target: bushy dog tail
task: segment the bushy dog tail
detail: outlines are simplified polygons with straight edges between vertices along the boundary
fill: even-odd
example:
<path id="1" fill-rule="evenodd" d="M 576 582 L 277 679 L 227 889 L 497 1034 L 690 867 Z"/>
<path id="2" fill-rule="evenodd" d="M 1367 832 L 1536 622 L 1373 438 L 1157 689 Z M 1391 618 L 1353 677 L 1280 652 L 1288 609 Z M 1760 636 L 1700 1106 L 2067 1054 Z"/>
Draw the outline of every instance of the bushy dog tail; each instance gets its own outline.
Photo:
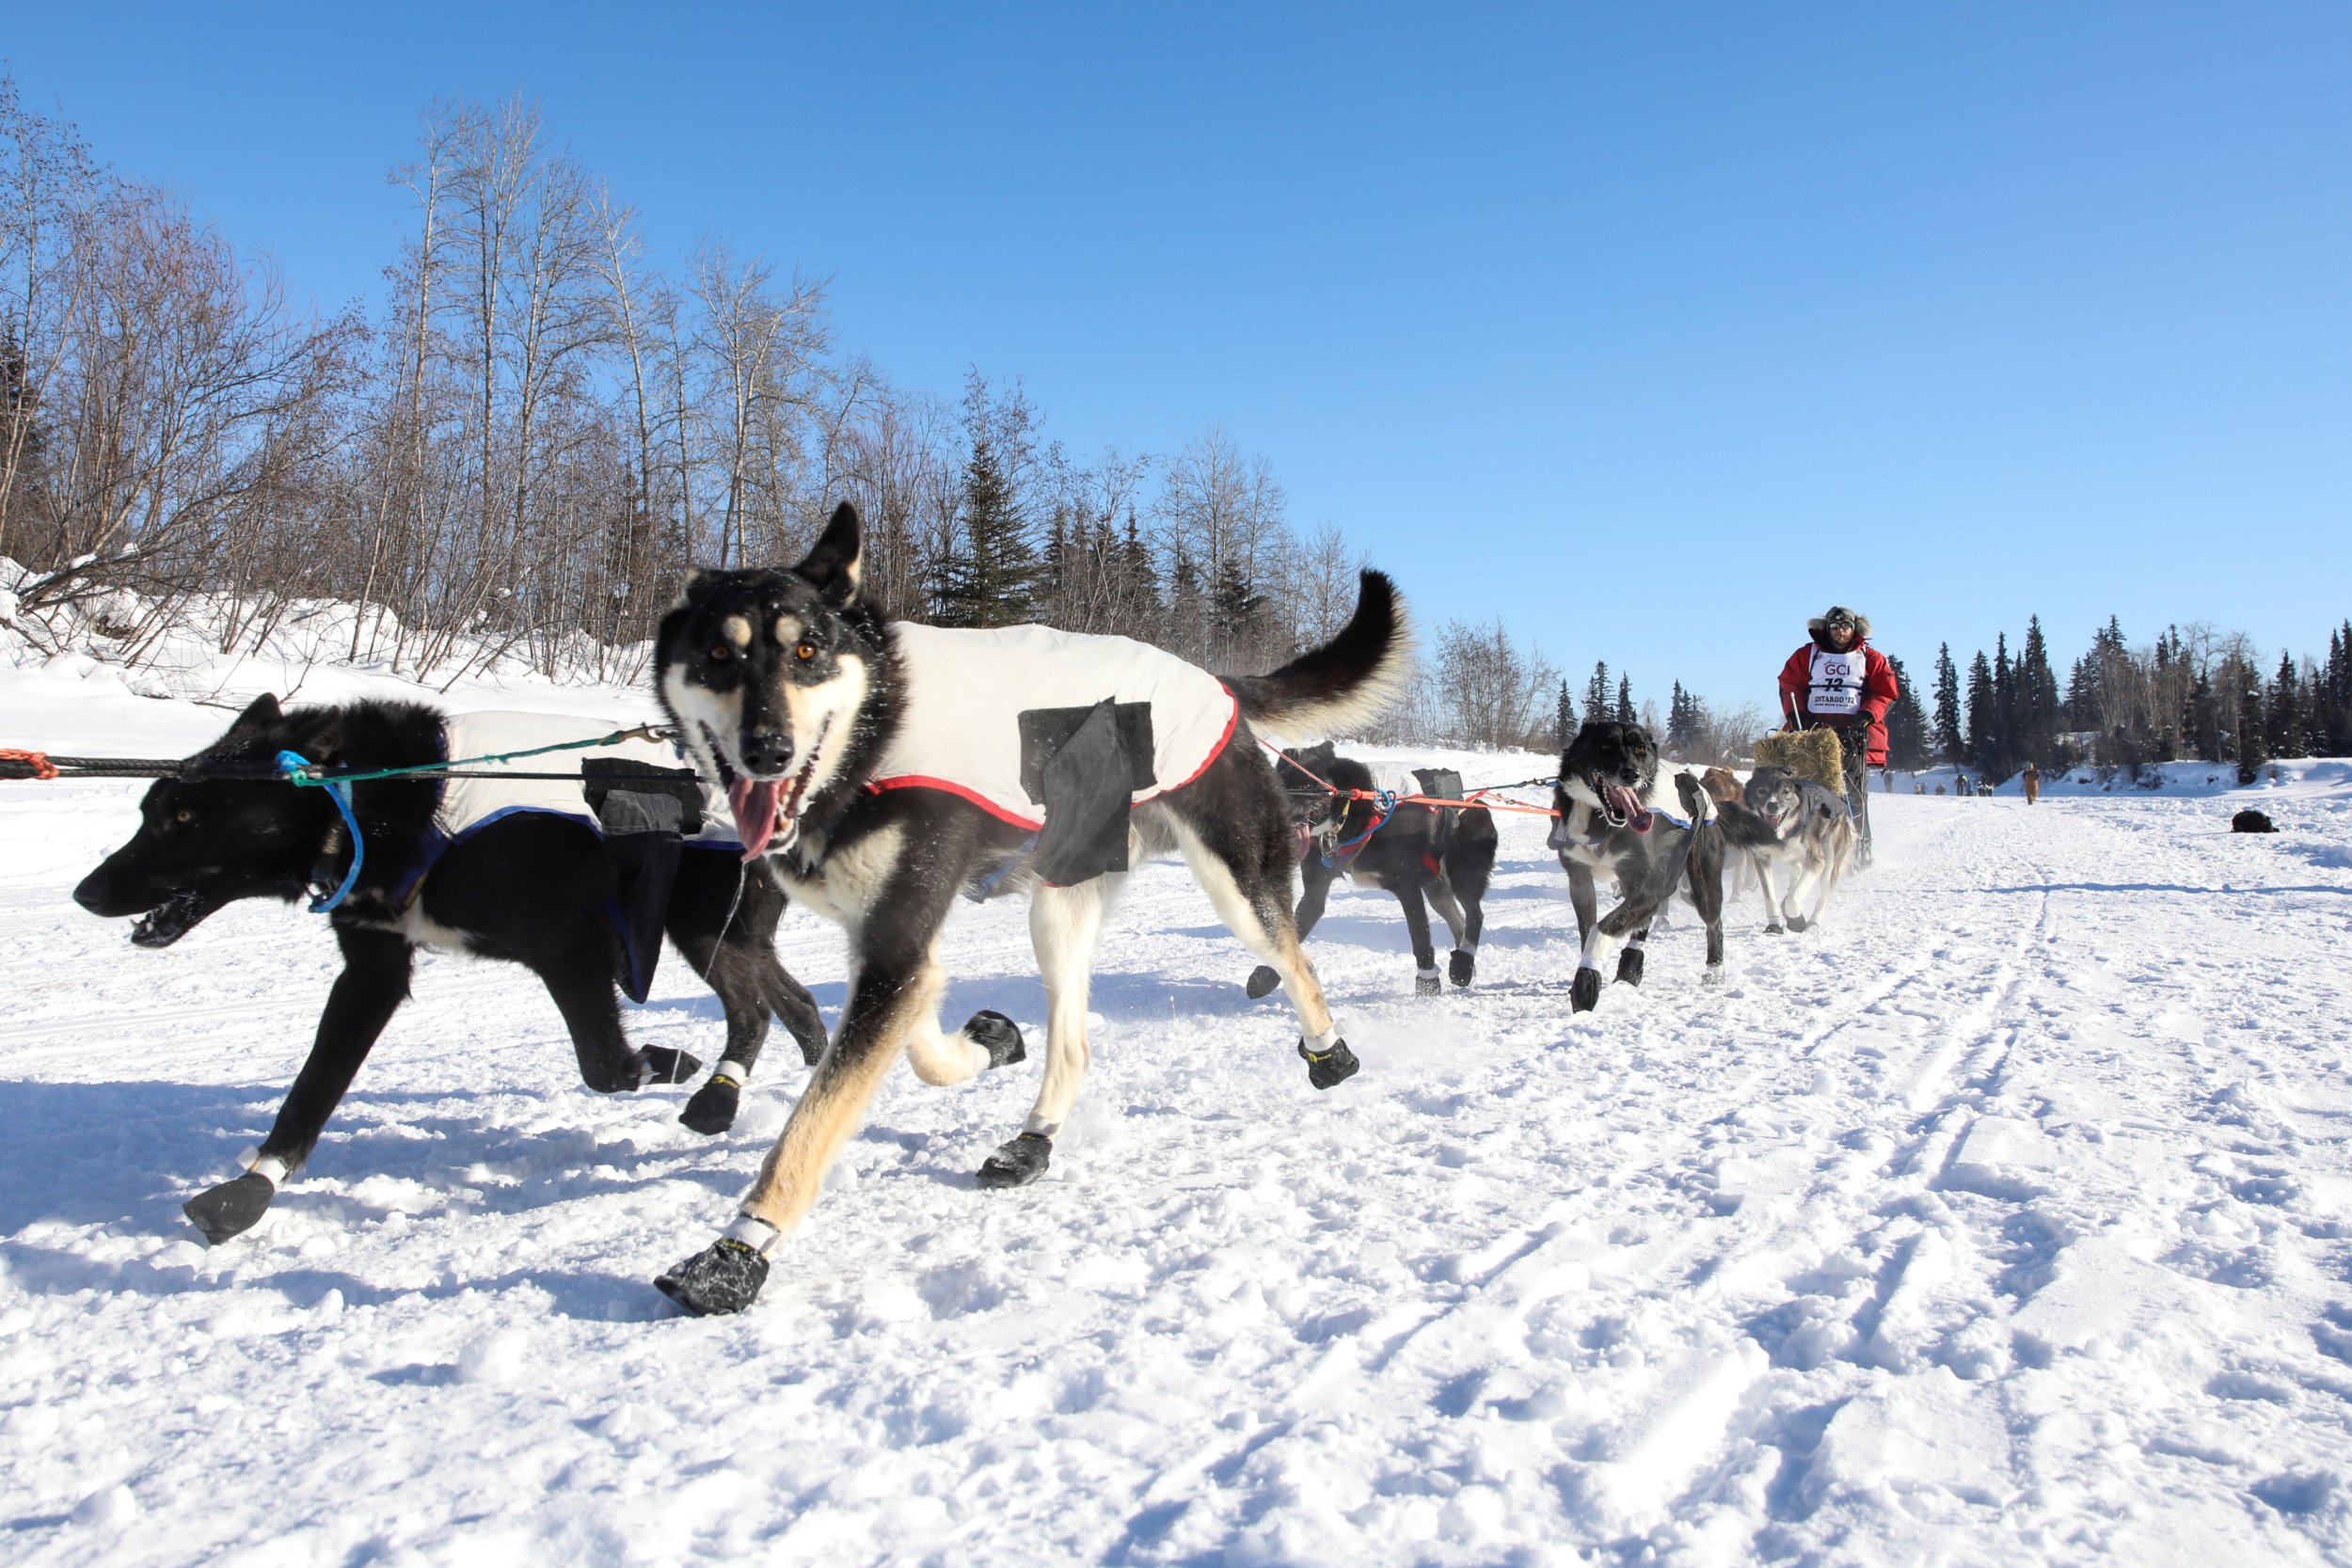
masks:
<path id="1" fill-rule="evenodd" d="M 1220 677 L 1234 693 L 1244 716 L 1254 724 L 1285 738 L 1300 739 L 1346 733 L 1374 721 L 1402 692 L 1410 672 L 1413 640 L 1406 610 L 1389 576 L 1368 569 L 1360 574 L 1359 602 L 1351 618 L 1329 641 L 1265 675 Z"/>

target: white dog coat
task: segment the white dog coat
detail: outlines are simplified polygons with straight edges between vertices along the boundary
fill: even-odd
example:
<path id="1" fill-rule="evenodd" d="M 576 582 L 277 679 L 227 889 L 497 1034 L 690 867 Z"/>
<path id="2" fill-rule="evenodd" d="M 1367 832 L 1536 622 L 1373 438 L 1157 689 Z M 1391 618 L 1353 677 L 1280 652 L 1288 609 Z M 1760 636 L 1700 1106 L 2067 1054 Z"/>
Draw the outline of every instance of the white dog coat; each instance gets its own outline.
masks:
<path id="1" fill-rule="evenodd" d="M 1039 626 L 961 630 L 897 622 L 889 629 L 906 673 L 900 723 L 867 784 L 870 789 L 933 788 L 958 795 L 1003 820 L 1037 831 L 1044 825 L 1043 802 L 1035 786 L 1039 762 L 1025 740 L 1049 710 L 1079 714 L 1108 699 L 1120 706 L 1123 734 L 1149 723 L 1149 767 L 1138 745 L 1131 754 L 1131 804 L 1140 804 L 1194 780 L 1219 755 L 1236 729 L 1239 705 L 1217 678 L 1168 652 L 1123 637 L 1074 634 Z"/>

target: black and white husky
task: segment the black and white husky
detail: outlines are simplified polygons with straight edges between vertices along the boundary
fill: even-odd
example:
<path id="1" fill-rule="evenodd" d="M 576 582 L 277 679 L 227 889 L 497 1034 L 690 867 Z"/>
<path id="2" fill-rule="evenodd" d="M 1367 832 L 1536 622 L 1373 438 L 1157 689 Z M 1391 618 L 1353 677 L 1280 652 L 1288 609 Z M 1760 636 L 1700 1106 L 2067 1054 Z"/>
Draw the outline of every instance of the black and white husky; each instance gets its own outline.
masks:
<path id="1" fill-rule="evenodd" d="M 1444 807 L 1405 802 L 1382 819 L 1376 800 L 1335 795 L 1323 786 L 1359 791 L 1374 788 L 1374 775 L 1363 763 L 1339 755 L 1327 741 L 1312 748 L 1284 751 L 1277 767 L 1297 823 L 1309 832 L 1295 922 L 1302 942 L 1311 934 L 1326 909 L 1329 889 L 1341 876 L 1390 892 L 1402 905 L 1416 966 L 1418 993 L 1437 994 L 1443 989 L 1429 925 L 1429 910 L 1435 907 L 1452 937 L 1449 977 L 1455 988 L 1471 985 L 1483 926 L 1483 903 L 1497 855 L 1498 838 L 1491 812 L 1483 806 Z M 1459 776 L 1448 770 L 1422 770 L 1412 792 L 1458 800 L 1462 787 Z M 1245 984 L 1252 999 L 1270 993 L 1280 982 L 1276 971 L 1262 965 Z"/>
<path id="2" fill-rule="evenodd" d="M 1767 909 L 1767 934 L 1782 934 L 1785 916 L 1788 929 L 1802 933 L 1819 921 L 1829 897 L 1849 868 L 1856 850 L 1857 832 L 1846 800 L 1812 781 L 1800 779 L 1785 768 L 1768 766 L 1756 768 L 1744 785 L 1741 801 L 1723 803 L 1720 821 L 1726 843 L 1751 862 L 1760 881 Z M 1810 909 L 1800 909 L 1809 892 Z"/>
<path id="3" fill-rule="evenodd" d="M 1647 732 L 1639 726 L 1601 721 L 1583 724 L 1564 752 L 1552 806 L 1558 814 L 1549 841 L 1567 874 L 1581 942 L 1580 964 L 1572 988 L 1572 1010 L 1586 1011 L 1597 1006 L 1601 985 L 1600 968 L 1619 942 L 1626 943 L 1615 978 L 1637 986 L 1643 977 L 1645 943 L 1654 919 L 1677 890 L 1684 890 L 1707 927 L 1706 978 L 1718 978 L 1724 953 L 1722 925 L 1724 841 L 1718 826 L 1698 816 L 1682 822 L 1665 815 L 1658 780 L 1659 756 Z M 1596 873 L 1615 879 L 1622 900 L 1606 917 L 1597 918 Z M 1689 794 L 1700 799 L 1694 780 Z"/>
<path id="4" fill-rule="evenodd" d="M 626 844 L 589 824 L 586 780 L 596 765 L 536 762 L 533 771 L 569 768 L 574 815 L 492 802 L 478 829 L 450 837 L 443 796 L 457 784 L 425 773 L 347 785 L 360 848 L 358 872 L 328 914 L 345 963 L 330 992 L 310 1053 L 246 1174 L 191 1198 L 184 1212 L 214 1243 L 257 1224 L 287 1176 L 303 1165 L 376 1039 L 408 993 L 413 956 L 421 944 L 523 963 L 542 978 L 569 1028 L 583 1083 L 601 1093 L 685 1079 L 700 1064 L 670 1048 L 632 1049 L 619 1022 L 616 985 L 640 997 L 663 932 L 721 997 L 729 1041 L 719 1078 L 748 1071 L 775 1012 L 813 1056 L 824 1042 L 822 1021 L 809 993 L 777 964 L 771 942 L 785 898 L 757 867 L 746 874 L 738 851 L 676 850 L 638 884 L 652 899 L 632 911 Z M 75 887 L 75 900 L 99 916 L 141 916 L 130 933 L 137 946 L 166 948 L 227 903 L 254 896 L 294 900 L 345 880 L 356 855 L 352 833 L 327 792 L 270 776 L 283 752 L 333 770 L 354 771 L 436 764 L 450 756 L 451 718 L 421 705 L 376 701 L 284 710 L 267 694 L 250 705 L 222 737 L 145 795 L 138 832 Z M 605 770 L 601 802 L 618 809 L 660 797 L 685 777 L 621 789 L 621 774 L 651 779 L 650 769 L 626 765 Z M 713 1133 L 732 1121 L 733 1089 L 716 1081 L 694 1098 L 681 1120 Z"/>
<path id="5" fill-rule="evenodd" d="M 903 1050 L 922 1081 L 948 1085 L 1024 1057 L 1011 1021 L 986 1012 L 949 1031 L 936 1015 L 947 980 L 935 954 L 939 931 L 959 894 L 983 887 L 1029 887 L 1031 934 L 1047 991 L 1047 1059 L 1040 1092 L 1020 1133 L 985 1160 L 977 1178 L 984 1186 L 1020 1186 L 1042 1175 L 1089 1062 L 1087 1022 L 1091 960 L 1104 913 L 1133 853 L 1180 851 L 1224 923 L 1278 974 L 1299 1021 L 1310 1083 L 1327 1089 L 1358 1070 L 1297 939 L 1289 899 L 1293 836 L 1285 800 L 1251 725 L 1322 731 L 1375 713 L 1404 677 L 1409 652 L 1404 613 L 1387 577 L 1364 572 L 1355 616 L 1332 641 L 1267 676 L 1216 678 L 1141 643 L 1027 627 L 957 632 L 889 622 L 861 593 L 859 519 L 845 504 L 795 568 L 701 573 L 659 629 L 655 665 L 660 695 L 704 769 L 724 781 L 746 849 L 765 849 L 790 896 L 847 927 L 855 978 L 837 1030 L 727 1233 L 657 1282 L 691 1312 L 733 1312 L 751 1305 L 768 1273 L 768 1251 L 803 1218 L 889 1066 Z"/>

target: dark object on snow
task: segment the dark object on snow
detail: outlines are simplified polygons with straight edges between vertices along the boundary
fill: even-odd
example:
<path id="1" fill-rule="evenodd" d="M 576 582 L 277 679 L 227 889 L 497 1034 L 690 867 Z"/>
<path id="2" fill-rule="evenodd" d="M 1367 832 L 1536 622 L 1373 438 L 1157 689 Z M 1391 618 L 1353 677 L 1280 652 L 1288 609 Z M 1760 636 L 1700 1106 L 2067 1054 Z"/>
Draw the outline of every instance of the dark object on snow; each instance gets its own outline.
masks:
<path id="1" fill-rule="evenodd" d="M 731 1237 L 724 1238 L 656 1278 L 657 1288 L 689 1313 L 698 1316 L 739 1312 L 755 1298 L 769 1272 L 768 1259 L 749 1245 Z"/>
<path id="2" fill-rule="evenodd" d="M 1049 1165 L 1052 1145 L 1051 1137 L 1042 1133 L 1025 1132 L 1002 1146 L 985 1161 L 977 1177 L 979 1186 L 990 1189 L 1004 1189 L 1030 1184 L 1041 1178 Z"/>
<path id="3" fill-rule="evenodd" d="M 2264 812 L 2250 808 L 2238 811 L 2232 818 L 2232 832 L 2237 833 L 2272 833 L 2278 831 L 2272 819 Z"/>
<path id="4" fill-rule="evenodd" d="M 262 1218 L 278 1191 L 268 1176 L 256 1171 L 249 1173 L 212 1188 L 183 1204 L 183 1214 L 205 1235 L 208 1244 L 226 1241 L 252 1227 Z"/>
<path id="5" fill-rule="evenodd" d="M 1297 1045 L 1298 1055 L 1308 1063 L 1311 1086 L 1320 1090 L 1334 1087 L 1359 1071 L 1360 1063 L 1343 1039 L 1335 1040 L 1327 1051 L 1319 1053 L 1312 1051 L 1302 1038 Z"/>

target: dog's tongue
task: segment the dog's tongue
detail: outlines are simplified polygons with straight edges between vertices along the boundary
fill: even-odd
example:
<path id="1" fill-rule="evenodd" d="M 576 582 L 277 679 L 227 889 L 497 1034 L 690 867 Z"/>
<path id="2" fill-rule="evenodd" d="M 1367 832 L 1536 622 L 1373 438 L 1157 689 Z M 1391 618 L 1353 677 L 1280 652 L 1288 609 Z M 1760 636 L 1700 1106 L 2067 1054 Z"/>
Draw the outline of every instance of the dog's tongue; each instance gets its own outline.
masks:
<path id="1" fill-rule="evenodd" d="M 1629 788 L 1619 785 L 1610 785 L 1608 789 L 1609 799 L 1613 808 L 1627 818 L 1629 826 L 1637 832 L 1645 833 L 1651 830 L 1654 815 L 1641 804 L 1639 800 Z"/>
<path id="2" fill-rule="evenodd" d="M 746 861 L 762 853 L 774 833 L 784 781 L 738 780 L 729 786 L 729 802 Z"/>

